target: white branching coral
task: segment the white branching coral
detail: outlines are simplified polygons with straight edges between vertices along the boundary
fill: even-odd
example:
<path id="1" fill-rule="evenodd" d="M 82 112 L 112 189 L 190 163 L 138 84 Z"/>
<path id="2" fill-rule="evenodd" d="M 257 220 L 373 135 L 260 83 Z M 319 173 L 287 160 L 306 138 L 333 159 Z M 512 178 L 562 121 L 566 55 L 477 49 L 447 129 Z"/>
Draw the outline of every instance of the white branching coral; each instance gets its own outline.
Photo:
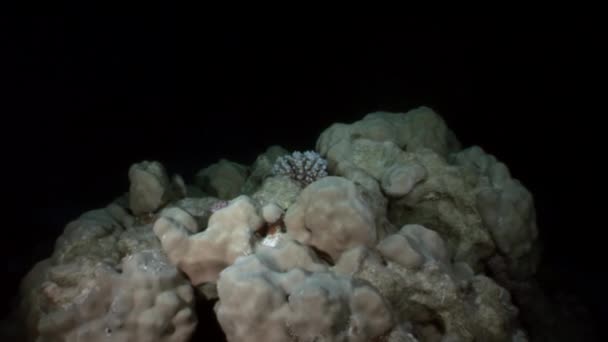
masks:
<path id="1" fill-rule="evenodd" d="M 316 151 L 309 151 L 301 152 L 297 151 L 289 155 L 279 157 L 276 161 L 272 169 L 272 175 L 285 175 L 299 182 L 304 187 L 317 180 L 328 175 L 327 170 L 327 161 L 320 156 Z"/>

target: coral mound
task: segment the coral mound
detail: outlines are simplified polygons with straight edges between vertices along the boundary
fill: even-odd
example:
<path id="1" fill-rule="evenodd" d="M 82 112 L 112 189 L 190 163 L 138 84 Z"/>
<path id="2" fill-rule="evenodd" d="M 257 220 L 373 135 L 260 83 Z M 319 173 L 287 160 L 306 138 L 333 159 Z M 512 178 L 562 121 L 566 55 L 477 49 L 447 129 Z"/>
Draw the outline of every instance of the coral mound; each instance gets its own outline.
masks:
<path id="1" fill-rule="evenodd" d="M 22 282 L 19 318 L 28 341 L 190 341 L 197 326 L 196 305 L 213 300 L 215 316 L 228 341 L 326 341 L 356 342 L 409 341 L 526 341 L 529 335 L 522 327 L 520 313 L 531 300 L 539 253 L 533 196 L 511 175 L 506 165 L 475 145 L 464 149 L 440 116 L 427 106 L 404 113 L 374 112 L 353 123 L 335 123 L 322 132 L 313 151 L 291 153 L 278 146 L 271 146 L 249 166 L 223 159 L 201 170 L 189 185 L 177 175 L 170 179 L 164 166 L 156 160 L 133 164 L 129 171 L 130 192 L 102 209 L 90 211 L 68 224 L 56 244 L 53 255 L 36 265 Z M 532 292 L 510 292 L 514 285 Z M 516 293 L 529 301 L 516 301 Z"/>

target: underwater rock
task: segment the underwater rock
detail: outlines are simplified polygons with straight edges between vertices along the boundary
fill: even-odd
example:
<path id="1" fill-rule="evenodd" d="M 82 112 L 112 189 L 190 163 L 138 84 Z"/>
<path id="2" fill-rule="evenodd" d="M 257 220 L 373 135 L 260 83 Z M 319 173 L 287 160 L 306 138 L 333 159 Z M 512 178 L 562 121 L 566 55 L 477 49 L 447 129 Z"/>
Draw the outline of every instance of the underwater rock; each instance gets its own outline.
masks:
<path id="1" fill-rule="evenodd" d="M 185 211 L 196 220 L 199 229 L 204 229 L 208 225 L 208 220 L 212 213 L 212 208 L 214 204 L 218 202 L 218 199 L 214 197 L 209 197 L 205 196 L 205 197 L 194 198 L 190 197 L 184 198 L 175 202 L 171 204 Z"/>
<path id="2" fill-rule="evenodd" d="M 243 185 L 241 193 L 251 195 L 257 190 L 266 178 L 272 174 L 272 169 L 276 161 L 280 157 L 288 154 L 287 150 L 277 145 L 272 145 L 264 153 L 258 156 L 251 167 L 249 176 Z"/>
<path id="3" fill-rule="evenodd" d="M 489 232 L 483 223 L 481 215 L 477 209 L 476 193 L 474 187 L 464 179 L 462 169 L 449 164 L 440 156 L 427 150 L 416 154 L 416 161 L 425 167 L 427 174 L 425 180 L 419 183 L 405 196 L 391 200 L 389 207 L 389 220 L 399 226 L 410 223 L 421 224 L 438 232 L 444 239 L 455 261 L 467 262 L 471 267 L 478 271 L 483 267 L 483 261 L 496 252 L 495 244 Z"/>
<path id="4" fill-rule="evenodd" d="M 395 165 L 389 168 L 385 171 L 381 181 L 383 191 L 390 197 L 401 197 L 407 195 L 414 187 L 417 184 L 425 179 L 427 175 L 426 169 L 420 163 L 404 163 L 400 165 Z"/>
<path id="5" fill-rule="evenodd" d="M 146 214 L 154 212 L 169 201 L 171 193 L 171 182 L 164 167 L 158 162 L 144 161 L 140 163 L 132 165 L 129 171 L 130 188 L 129 193 L 129 206 L 132 212 L 136 215 Z"/>
<path id="6" fill-rule="evenodd" d="M 199 171 L 195 176 L 195 184 L 201 188 L 206 193 L 212 196 L 225 200 L 229 200 L 239 195 L 242 187 L 247 179 L 248 173 L 248 167 L 222 158 L 220 161 L 206 168 Z"/>
<path id="7" fill-rule="evenodd" d="M 422 226 L 406 224 L 396 236 L 392 236 L 381 242 L 376 250 L 363 247 L 358 247 L 345 253 L 333 269 L 338 273 L 369 282 L 378 290 L 391 306 L 391 310 L 399 322 L 409 322 L 415 335 L 422 341 L 434 340 L 477 341 L 511 341 L 513 337 L 523 332 L 517 319 L 518 310 L 513 304 L 508 292 L 486 276 L 476 275 L 464 264 L 451 264 L 440 237 L 435 233 Z"/>
<path id="8" fill-rule="evenodd" d="M 302 189 L 296 181 L 286 176 L 271 176 L 266 178 L 262 184 L 254 194 L 251 197 L 257 201 L 262 206 L 272 203 L 277 205 L 284 210 L 290 207 L 296 200 Z"/>
<path id="9" fill-rule="evenodd" d="M 511 177 L 508 167 L 476 145 L 451 155 L 454 164 L 462 166 L 466 171 L 471 173 L 474 184 L 474 192 L 476 196 L 476 204 L 484 225 L 490 232 L 500 253 L 507 258 L 509 275 L 517 279 L 524 279 L 536 273 L 539 261 L 538 230 L 536 224 L 536 213 L 532 195 L 519 181 Z"/>
<path id="10" fill-rule="evenodd" d="M 352 141 L 362 139 L 378 142 L 392 143 L 397 149 L 414 153 L 422 149 L 429 149 L 442 156 L 446 157 L 451 152 L 460 150 L 460 144 L 453 133 L 446 125 L 443 119 L 430 108 L 423 106 L 404 113 L 378 112 L 370 113 L 360 120 L 351 124 L 337 123 L 332 125 L 323 132 L 317 141 L 316 148 L 322 156 L 326 157 L 330 163 L 330 168 L 345 155 L 351 154 Z"/>

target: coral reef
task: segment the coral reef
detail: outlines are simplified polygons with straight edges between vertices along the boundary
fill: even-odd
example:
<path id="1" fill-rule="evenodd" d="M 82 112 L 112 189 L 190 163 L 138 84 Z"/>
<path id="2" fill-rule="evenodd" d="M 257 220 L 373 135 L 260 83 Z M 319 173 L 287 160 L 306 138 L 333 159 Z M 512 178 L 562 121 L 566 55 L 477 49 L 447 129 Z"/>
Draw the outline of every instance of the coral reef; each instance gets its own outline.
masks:
<path id="1" fill-rule="evenodd" d="M 19 316 L 29 341 L 186 341 L 190 340 L 196 325 L 197 294 L 215 303 L 214 312 L 228 341 L 378 341 L 526 341 L 529 337 L 519 314 L 534 300 L 517 300 L 516 296 L 541 292 L 534 280 L 540 255 L 533 198 L 522 183 L 513 178 L 505 164 L 475 145 L 464 149 L 439 115 L 426 106 L 403 113 L 374 112 L 353 123 L 335 123 L 322 132 L 316 143 L 316 150 L 289 154 L 280 146 L 270 146 L 250 167 L 224 159 L 199 171 L 191 185 L 176 175 L 172 181 L 159 161 L 136 163 L 129 169 L 130 189 L 128 196 L 82 216 L 67 225 L 51 257 L 35 265 L 22 283 Z"/>
<path id="2" fill-rule="evenodd" d="M 122 226 L 113 213 L 121 211 L 113 205 L 108 208 L 86 213 L 68 225 L 64 233 L 58 240 L 53 255 L 37 264 L 23 281 L 21 286 L 22 298 L 19 312 L 28 341 L 72 341 L 76 340 L 99 341 L 187 341 L 196 327 L 197 319 L 194 313 L 194 292 L 188 281 L 160 250 L 160 246 L 149 225 L 135 228 Z"/>
<path id="3" fill-rule="evenodd" d="M 287 240 L 276 247 L 260 247 L 255 254 L 237 259 L 235 263 L 223 271 L 218 282 L 218 295 L 220 299 L 216 308 L 218 319 L 230 341 L 288 341 L 292 340 L 307 341 L 369 341 L 388 333 L 393 325 L 393 318 L 387 303 L 374 287 L 348 276 L 340 276 L 331 271 L 316 257 L 311 249 L 296 242 Z"/>

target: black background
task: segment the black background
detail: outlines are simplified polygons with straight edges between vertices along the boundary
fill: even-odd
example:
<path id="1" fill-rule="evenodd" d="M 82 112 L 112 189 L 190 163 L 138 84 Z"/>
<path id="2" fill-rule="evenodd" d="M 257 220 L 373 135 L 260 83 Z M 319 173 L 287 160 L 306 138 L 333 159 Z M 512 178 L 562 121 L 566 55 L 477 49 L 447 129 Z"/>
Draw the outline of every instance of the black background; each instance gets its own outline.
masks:
<path id="1" fill-rule="evenodd" d="M 603 225 L 598 218 L 602 214 L 603 158 L 600 117 L 602 108 L 589 106 L 601 92 L 592 82 L 597 75 L 593 20 L 570 13 L 564 16 L 511 14 L 502 16 L 485 15 L 350 19 L 346 24 L 333 17 L 328 20 L 283 17 L 277 22 L 254 17 L 209 21 L 212 14 L 186 19 L 177 15 L 171 8 L 156 8 L 154 14 L 106 15 L 89 8 L 81 12 L 71 9 L 60 15 L 11 16 L 3 19 L 1 132 L 4 196 L 3 219 L 2 273 L 10 295 L 16 293 L 18 281 L 35 262 L 47 256 L 65 224 L 87 210 L 101 207 L 128 190 L 127 170 L 131 164 L 145 159 L 162 161 L 171 173 L 180 173 L 190 180 L 195 171 L 223 157 L 249 165 L 270 144 L 279 144 L 291 150 L 313 148 L 318 134 L 333 122 L 354 122 L 373 110 L 406 111 L 421 105 L 430 106 L 442 115 L 466 147 L 476 143 L 508 165 L 512 173 L 534 194 L 545 252 L 545 262 L 555 270 L 555 283 L 545 285 L 575 291 L 592 310 L 600 324 L 606 317 Z"/>

